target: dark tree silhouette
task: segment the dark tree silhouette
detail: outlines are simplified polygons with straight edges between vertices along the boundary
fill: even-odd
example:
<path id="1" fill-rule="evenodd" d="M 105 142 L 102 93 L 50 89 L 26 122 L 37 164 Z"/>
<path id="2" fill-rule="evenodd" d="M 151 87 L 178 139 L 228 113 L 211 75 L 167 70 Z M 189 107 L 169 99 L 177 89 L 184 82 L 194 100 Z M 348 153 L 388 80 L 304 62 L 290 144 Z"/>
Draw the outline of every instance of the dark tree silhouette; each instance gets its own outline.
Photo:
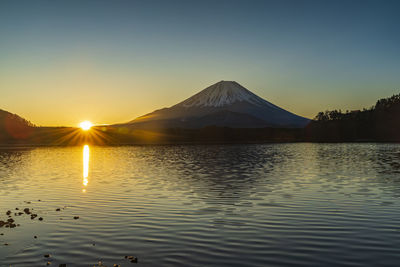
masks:
<path id="1" fill-rule="evenodd" d="M 336 110 L 319 112 L 311 123 L 305 129 L 307 141 L 347 142 L 356 141 L 361 141 L 400 142 L 400 94 L 391 97 L 378 100 L 374 106 L 368 109 L 349 111 L 344 113 L 340 110 Z"/>

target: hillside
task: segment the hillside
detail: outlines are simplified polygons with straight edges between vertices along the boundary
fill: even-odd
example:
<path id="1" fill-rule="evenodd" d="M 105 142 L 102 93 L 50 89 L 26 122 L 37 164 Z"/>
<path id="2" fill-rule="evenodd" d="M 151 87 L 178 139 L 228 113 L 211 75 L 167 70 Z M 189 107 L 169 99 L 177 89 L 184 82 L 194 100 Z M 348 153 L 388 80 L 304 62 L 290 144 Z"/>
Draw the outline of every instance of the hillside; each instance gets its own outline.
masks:
<path id="1" fill-rule="evenodd" d="M 34 127 L 32 123 L 25 119 L 17 115 L 4 110 L 0 110 L 0 142 L 5 143 L 9 142 L 13 142 L 26 139 L 30 137 L 33 131 Z"/>
<path id="2" fill-rule="evenodd" d="M 400 94 L 391 97 L 378 100 L 373 107 L 366 109 L 343 112 L 340 110 L 327 111 L 318 113 L 314 120 L 306 127 L 307 141 L 347 142 L 354 141 L 375 141 L 400 142 Z"/>

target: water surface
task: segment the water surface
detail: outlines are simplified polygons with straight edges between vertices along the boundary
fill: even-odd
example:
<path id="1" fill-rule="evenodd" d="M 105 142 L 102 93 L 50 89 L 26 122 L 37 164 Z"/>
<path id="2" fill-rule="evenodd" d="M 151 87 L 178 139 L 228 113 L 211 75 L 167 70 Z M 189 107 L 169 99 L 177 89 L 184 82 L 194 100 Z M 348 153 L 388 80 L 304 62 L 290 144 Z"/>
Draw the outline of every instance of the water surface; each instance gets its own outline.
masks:
<path id="1" fill-rule="evenodd" d="M 0 229 L 0 266 L 44 266 L 48 260 L 42 256 L 49 253 L 53 264 L 66 263 L 70 266 L 92 266 L 101 259 L 108 266 L 117 263 L 126 266 L 133 266 L 122 258 L 126 255 L 138 256 L 140 266 L 388 266 L 399 266 L 400 259 L 400 145 L 393 144 L 303 144 L 152 146 L 42 148 L 0 149 L 0 220 L 6 219 L 6 211 L 28 207 L 44 218 L 42 222 L 24 215 L 13 217 L 21 227 Z"/>

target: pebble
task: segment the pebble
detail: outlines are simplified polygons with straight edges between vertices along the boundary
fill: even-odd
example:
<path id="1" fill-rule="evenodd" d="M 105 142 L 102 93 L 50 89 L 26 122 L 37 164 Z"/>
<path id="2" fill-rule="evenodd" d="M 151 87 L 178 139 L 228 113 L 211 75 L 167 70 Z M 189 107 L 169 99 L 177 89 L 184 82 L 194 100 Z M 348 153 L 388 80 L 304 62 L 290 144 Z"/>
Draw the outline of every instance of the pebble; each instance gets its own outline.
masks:
<path id="1" fill-rule="evenodd" d="M 4 227 L 3 226 L 7 228 L 14 228 L 18 225 L 16 224 L 14 224 L 14 219 L 10 218 L 6 221 L 4 221 L 0 220 L 0 227 Z"/>
<path id="2" fill-rule="evenodd" d="M 10 217 L 5 221 L 0 220 L 0 227 L 6 226 L 5 227 L 13 228 L 17 226 L 19 226 L 19 224 L 14 224 L 14 219 L 12 219 L 11 214 L 12 213 L 10 210 L 5 213 Z M 31 220 L 35 219 L 38 215 L 34 213 L 28 208 L 24 208 L 22 213 L 21 211 L 13 214 L 16 216 L 20 216 L 24 214 L 31 215 Z M 129 260 L 132 263 L 137 263 L 138 261 L 137 257 L 131 256 L 125 256 L 125 259 Z M 43 254 L 44 258 L 51 258 L 51 254 Z M 67 264 L 59 264 L 59 267 L 67 267 Z M 52 264 L 53 263 L 49 261 L 45 263 L 47 266 Z M 113 267 L 122 267 L 118 264 L 113 264 Z M 72 218 L 76 220 L 80 218 L 79 216 L 75 216 Z M 40 221 L 44 221 L 43 217 L 39 217 L 38 220 Z M 105 264 L 104 266 L 100 260 L 99 265 L 105 267 Z M 9 246 L 9 244 L 4 242 L 4 246 Z M 27 201 L 24 202 L 31 205 L 31 202 Z M 56 211 L 61 211 L 61 208 L 57 208 Z M 34 238 L 36 239 L 39 237 L 35 235 Z M 20 210 L 18 207 L 14 209 L 16 210 Z M 5 233 L 0 233 L 2 237 Z M 93 243 L 92 245 L 94 246 L 97 244 Z M 62 218 L 59 219 L 62 220 Z M 37 200 L 40 201 L 42 200 Z"/>
<path id="3" fill-rule="evenodd" d="M 133 256 L 125 256 L 125 260 L 126 259 L 130 260 L 131 263 L 137 263 L 138 262 L 138 258 Z"/>

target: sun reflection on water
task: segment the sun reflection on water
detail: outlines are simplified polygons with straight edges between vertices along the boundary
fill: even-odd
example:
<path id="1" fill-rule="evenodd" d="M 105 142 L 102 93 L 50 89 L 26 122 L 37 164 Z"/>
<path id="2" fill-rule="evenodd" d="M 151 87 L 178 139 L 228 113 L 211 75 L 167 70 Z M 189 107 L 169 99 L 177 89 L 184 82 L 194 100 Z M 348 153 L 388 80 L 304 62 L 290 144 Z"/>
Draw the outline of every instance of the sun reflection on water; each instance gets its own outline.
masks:
<path id="1" fill-rule="evenodd" d="M 89 147 L 88 145 L 84 145 L 83 150 L 83 184 L 85 187 L 87 186 L 89 181 L 88 182 L 89 166 Z M 81 190 L 84 192 L 86 192 L 86 189 Z"/>

